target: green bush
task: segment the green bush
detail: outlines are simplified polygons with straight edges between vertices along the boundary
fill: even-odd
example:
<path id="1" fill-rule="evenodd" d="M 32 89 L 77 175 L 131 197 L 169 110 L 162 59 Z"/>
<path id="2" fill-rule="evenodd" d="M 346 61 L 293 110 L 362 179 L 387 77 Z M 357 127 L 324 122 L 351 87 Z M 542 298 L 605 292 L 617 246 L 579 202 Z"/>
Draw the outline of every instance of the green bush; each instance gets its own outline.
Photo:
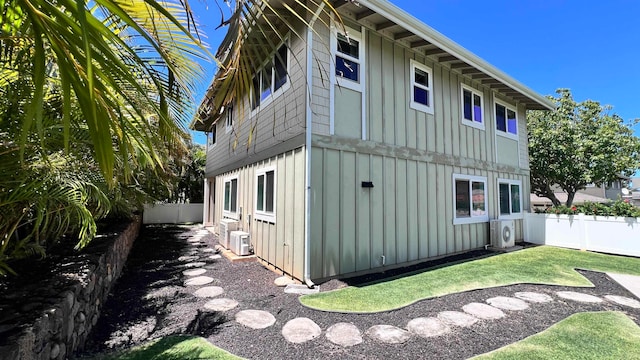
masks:
<path id="1" fill-rule="evenodd" d="M 585 215 L 623 217 L 640 217 L 640 208 L 634 206 L 626 200 L 618 200 L 607 203 L 584 202 L 584 204 L 576 205 L 569 207 L 563 205 L 551 207 L 537 212 L 542 213 L 562 215 L 572 215 L 584 213 Z"/>

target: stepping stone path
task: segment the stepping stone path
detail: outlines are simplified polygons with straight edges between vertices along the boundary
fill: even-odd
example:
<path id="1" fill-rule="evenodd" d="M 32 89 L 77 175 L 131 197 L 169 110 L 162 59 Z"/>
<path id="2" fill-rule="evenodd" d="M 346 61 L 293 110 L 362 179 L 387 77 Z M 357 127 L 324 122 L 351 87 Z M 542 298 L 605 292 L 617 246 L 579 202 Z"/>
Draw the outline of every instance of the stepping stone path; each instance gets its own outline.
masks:
<path id="1" fill-rule="evenodd" d="M 198 276 L 189 279 L 185 281 L 185 285 L 188 286 L 198 286 L 205 285 L 211 283 L 214 279 L 210 277 L 206 276 Z"/>
<path id="2" fill-rule="evenodd" d="M 271 326 L 275 324 L 276 320 L 274 316 L 268 312 L 260 310 L 242 310 L 236 314 L 235 318 L 236 322 L 253 329 L 263 329 Z"/>
<path id="3" fill-rule="evenodd" d="M 222 258 L 222 256 L 217 254 L 216 255 L 212 255 L 208 257 L 208 259 L 213 260 L 217 260 Z"/>
<path id="4" fill-rule="evenodd" d="M 216 250 L 212 248 L 204 248 L 206 249 L 202 249 L 201 252 L 206 253 L 214 253 Z"/>
<path id="5" fill-rule="evenodd" d="M 479 321 L 479 319 L 463 312 L 453 311 L 443 311 L 438 314 L 438 319 L 442 321 L 445 324 L 451 326 L 464 327 L 468 327 L 474 324 Z"/>
<path id="6" fill-rule="evenodd" d="M 216 286 L 206 286 L 208 287 L 203 287 L 195 291 L 194 294 L 197 297 L 203 298 L 207 298 L 216 297 L 224 293 L 224 292 L 223 288 Z"/>
<path id="7" fill-rule="evenodd" d="M 485 300 L 490 305 L 500 309 L 514 311 L 526 310 L 530 306 L 524 301 L 516 298 L 508 297 L 496 297 Z"/>
<path id="8" fill-rule="evenodd" d="M 579 302 L 588 303 L 599 303 L 604 301 L 600 298 L 592 295 L 576 292 L 568 291 L 560 291 L 555 294 L 562 298 Z"/>
<path id="9" fill-rule="evenodd" d="M 193 262 L 185 264 L 182 266 L 187 267 L 198 268 L 206 265 L 206 263 L 204 262 Z"/>
<path id="10" fill-rule="evenodd" d="M 515 297 L 532 303 L 545 303 L 553 301 L 553 298 L 550 296 L 545 294 L 533 292 L 518 292 L 514 294 Z"/>
<path id="11" fill-rule="evenodd" d="M 409 321 L 407 325 L 407 329 L 412 333 L 425 338 L 433 337 L 442 335 L 452 331 L 447 324 L 435 317 L 421 317 Z"/>
<path id="12" fill-rule="evenodd" d="M 411 338 L 411 334 L 409 332 L 394 326 L 388 325 L 376 325 L 371 327 L 366 331 L 366 335 L 375 340 L 381 342 L 389 344 L 399 344 L 403 343 L 407 341 Z"/>
<path id="13" fill-rule="evenodd" d="M 319 336 L 322 332 L 320 327 L 314 322 L 310 319 L 305 317 L 301 317 L 290 320 L 286 323 L 282 329 L 282 334 L 285 339 L 289 342 L 294 343 L 303 343 L 311 340 Z"/>
<path id="14" fill-rule="evenodd" d="M 204 274 L 207 270 L 206 269 L 198 268 L 196 269 L 192 269 L 183 271 L 183 275 L 188 276 L 196 276 Z"/>
<path id="15" fill-rule="evenodd" d="M 606 299 L 617 304 L 626 306 L 637 309 L 640 308 L 640 301 L 630 298 L 621 296 L 613 295 L 606 295 L 605 298 Z"/>
<path id="16" fill-rule="evenodd" d="M 239 305 L 239 303 L 233 299 L 223 298 L 214 299 L 207 302 L 204 306 L 205 309 L 211 311 L 224 312 L 233 309 Z"/>
<path id="17" fill-rule="evenodd" d="M 355 325 L 348 323 L 338 323 L 329 327 L 326 332 L 326 336 L 329 341 L 333 343 L 344 347 L 348 347 L 360 344 L 363 340 L 362 336 L 359 329 Z"/>
<path id="18" fill-rule="evenodd" d="M 480 303 L 471 303 L 463 306 L 463 311 L 479 319 L 488 320 L 492 320 L 499 319 L 505 317 L 505 313 L 501 310 L 495 307 L 486 304 Z"/>
<path id="19" fill-rule="evenodd" d="M 185 261 L 194 261 L 199 259 L 199 257 L 198 256 L 190 255 L 188 256 L 180 256 L 178 259 L 178 261 L 184 262 Z"/>

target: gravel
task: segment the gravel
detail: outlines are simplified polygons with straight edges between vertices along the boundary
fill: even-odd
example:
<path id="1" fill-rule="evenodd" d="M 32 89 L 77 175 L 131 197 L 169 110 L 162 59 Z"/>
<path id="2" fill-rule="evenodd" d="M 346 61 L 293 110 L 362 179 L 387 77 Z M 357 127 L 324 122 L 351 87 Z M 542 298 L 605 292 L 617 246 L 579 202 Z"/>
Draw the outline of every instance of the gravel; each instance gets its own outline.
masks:
<path id="1" fill-rule="evenodd" d="M 178 257 L 190 254 L 193 246 L 186 240 L 197 233 L 197 227 L 147 226 L 134 246 L 130 259 L 110 298 L 82 356 L 90 356 L 131 347 L 142 342 L 172 334 L 194 334 L 204 336 L 215 345 L 241 357 L 253 359 L 320 359 L 329 358 L 352 359 L 463 359 L 499 348 L 542 331 L 572 314 L 580 312 L 611 310 L 624 312 L 640 325 L 640 310 L 607 301 L 600 303 L 581 303 L 556 296 L 556 291 L 576 291 L 600 297 L 607 295 L 634 297 L 604 274 L 582 271 L 596 286 L 592 288 L 578 288 L 524 284 L 471 291 L 422 301 L 398 310 L 372 314 L 345 314 L 317 311 L 301 306 L 297 295 L 284 293 L 283 289 L 274 285 L 274 280 L 280 276 L 255 262 L 232 263 L 225 259 L 208 259 L 209 254 L 202 254 L 200 260 L 206 262 L 207 275 L 215 279 L 212 284 L 224 288 L 224 296 L 240 303 L 235 309 L 224 312 L 206 311 L 204 305 L 209 299 L 196 297 L 192 293 L 198 288 L 181 286 L 187 278 L 182 273 L 185 269 Z M 530 303 L 528 309 L 520 311 L 507 311 L 504 318 L 480 321 L 467 328 L 454 327 L 445 335 L 426 339 L 414 336 L 402 344 L 382 344 L 365 335 L 362 342 L 354 346 L 344 347 L 328 341 L 325 335 L 327 329 L 338 323 L 353 323 L 363 335 L 374 325 L 391 325 L 405 330 L 409 321 L 416 318 L 435 317 L 442 311 L 462 311 L 463 306 L 472 303 L 485 304 L 487 299 L 498 297 L 512 297 L 519 292 L 536 292 L 551 296 L 555 301 L 544 303 Z M 282 328 L 288 321 L 300 317 L 309 318 L 322 329 L 323 335 L 301 344 L 288 343 L 282 336 Z M 251 309 L 268 311 L 277 319 L 274 325 L 264 329 L 251 329 L 233 320 L 238 312 Z M 347 282 L 333 280 L 320 286 L 322 291 L 346 286 Z M 216 239 L 209 233 L 200 240 L 208 247 L 214 247 Z M 365 280 L 376 280 L 387 274 L 368 275 Z"/>

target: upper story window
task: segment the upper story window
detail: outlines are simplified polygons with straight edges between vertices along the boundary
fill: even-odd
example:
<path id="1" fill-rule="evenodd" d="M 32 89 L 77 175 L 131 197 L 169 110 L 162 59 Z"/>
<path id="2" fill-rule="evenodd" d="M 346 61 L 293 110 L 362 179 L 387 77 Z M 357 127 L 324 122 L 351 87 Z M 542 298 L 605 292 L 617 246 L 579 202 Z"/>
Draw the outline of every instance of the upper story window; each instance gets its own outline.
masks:
<path id="1" fill-rule="evenodd" d="M 462 111 L 462 123 L 466 125 L 472 126 L 477 128 L 484 129 L 483 112 L 483 98 L 482 93 L 463 84 L 461 85 Z"/>
<path id="2" fill-rule="evenodd" d="M 207 145 L 209 148 L 214 147 L 217 141 L 217 123 L 214 123 L 211 129 L 211 131 L 212 132 L 208 133 L 207 140 Z"/>
<path id="3" fill-rule="evenodd" d="M 238 179 L 239 178 L 235 177 L 225 179 L 224 184 L 224 194 L 223 211 L 223 215 L 233 218 L 237 218 L 237 210 L 238 188 Z"/>
<path id="4" fill-rule="evenodd" d="M 518 132 L 517 113 L 515 109 L 507 105 L 496 102 L 495 105 L 496 127 L 499 135 L 505 135 L 511 137 L 517 138 Z"/>
<path id="5" fill-rule="evenodd" d="M 251 104 L 252 111 L 261 105 L 265 105 L 282 92 L 288 88 L 289 51 L 286 43 L 280 46 L 277 50 L 255 74 L 252 79 Z"/>
<path id="6" fill-rule="evenodd" d="M 499 206 L 500 218 L 522 218 L 523 214 L 522 207 L 522 182 L 517 180 L 498 179 L 499 201 Z"/>
<path id="7" fill-rule="evenodd" d="M 418 62 L 411 60 L 410 63 L 411 85 L 411 101 L 410 108 L 432 114 L 433 114 L 433 80 L 432 69 Z"/>
<path id="8" fill-rule="evenodd" d="M 488 222 L 487 191 L 487 177 L 453 174 L 454 200 L 454 224 L 463 224 L 483 222 Z"/>
<path id="9" fill-rule="evenodd" d="M 225 125 L 226 133 L 230 132 L 232 130 L 233 126 L 233 106 L 231 103 L 226 106 L 225 113 Z"/>
<path id="10" fill-rule="evenodd" d="M 275 169 L 271 168 L 259 169 L 256 174 L 256 207 L 255 218 L 264 221 L 275 222 L 275 192 L 276 186 Z"/>
<path id="11" fill-rule="evenodd" d="M 362 70 L 364 66 L 364 52 L 361 33 L 352 29 L 348 29 L 348 34 L 336 33 L 332 43 L 335 60 L 335 74 L 337 83 L 341 86 L 357 91 L 362 92 L 363 81 L 362 77 L 363 75 Z"/>

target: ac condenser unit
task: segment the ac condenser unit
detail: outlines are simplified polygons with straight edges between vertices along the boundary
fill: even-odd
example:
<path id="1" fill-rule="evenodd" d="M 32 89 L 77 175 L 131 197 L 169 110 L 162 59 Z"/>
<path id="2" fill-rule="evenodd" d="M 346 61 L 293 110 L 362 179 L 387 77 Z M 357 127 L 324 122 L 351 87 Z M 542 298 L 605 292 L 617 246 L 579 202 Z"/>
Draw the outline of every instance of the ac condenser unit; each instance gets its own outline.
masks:
<path id="1" fill-rule="evenodd" d="M 490 231 L 491 243 L 494 248 L 506 248 L 511 247 L 515 245 L 515 225 L 513 220 L 492 220 L 490 223 Z"/>
<path id="2" fill-rule="evenodd" d="M 238 225 L 238 221 L 231 219 L 223 219 L 220 221 L 219 232 L 219 238 L 218 242 L 227 249 L 229 249 L 230 239 L 230 232 L 237 230 Z"/>
<path id="3" fill-rule="evenodd" d="M 230 234 L 230 249 L 237 255 L 241 256 L 250 255 L 251 251 L 250 234 L 246 232 L 240 231 L 231 231 Z"/>

